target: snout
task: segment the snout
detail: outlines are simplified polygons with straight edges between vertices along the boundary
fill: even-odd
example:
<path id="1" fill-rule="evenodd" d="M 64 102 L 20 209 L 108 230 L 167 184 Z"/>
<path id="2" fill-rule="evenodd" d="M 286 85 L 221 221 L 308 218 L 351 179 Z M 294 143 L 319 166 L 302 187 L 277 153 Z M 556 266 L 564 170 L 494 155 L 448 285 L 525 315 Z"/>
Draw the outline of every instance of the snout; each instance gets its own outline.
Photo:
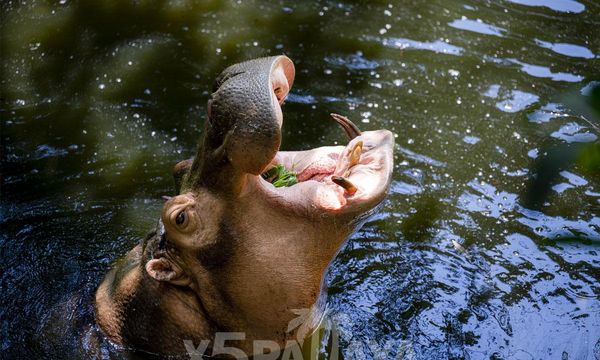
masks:
<path id="1" fill-rule="evenodd" d="M 256 175 L 260 174 L 273 158 L 278 150 L 281 142 L 281 128 L 283 121 L 281 106 L 292 85 L 294 77 L 294 67 L 292 61 L 284 56 L 276 56 L 267 58 L 257 59 L 234 65 L 224 70 L 216 82 L 217 89 L 212 95 L 209 104 L 209 121 L 211 128 L 209 143 L 220 146 L 228 161 L 239 171 Z"/>
<path id="2" fill-rule="evenodd" d="M 221 73 L 215 81 L 207 109 L 208 115 L 200 148 L 182 187 L 182 191 L 203 187 L 227 192 L 238 191 L 245 174 L 258 175 L 269 165 L 279 149 L 281 141 L 281 128 L 283 121 L 281 105 L 292 87 L 295 71 L 293 63 L 287 56 L 276 56 L 252 60 L 230 66 Z"/>

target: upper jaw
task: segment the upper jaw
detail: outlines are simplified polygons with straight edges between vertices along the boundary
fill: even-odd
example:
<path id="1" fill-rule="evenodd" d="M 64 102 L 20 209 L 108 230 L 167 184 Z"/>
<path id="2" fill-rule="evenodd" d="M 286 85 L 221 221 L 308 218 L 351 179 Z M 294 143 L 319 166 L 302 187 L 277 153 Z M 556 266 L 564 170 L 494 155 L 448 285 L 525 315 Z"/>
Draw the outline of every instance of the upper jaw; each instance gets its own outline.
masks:
<path id="1" fill-rule="evenodd" d="M 394 138 L 391 132 L 384 130 L 371 131 L 361 133 L 356 126 L 343 116 L 332 114 L 333 118 L 342 126 L 351 140 L 346 147 L 324 147 L 307 151 L 291 152 L 277 151 L 281 140 L 281 128 L 283 124 L 282 104 L 293 84 L 295 73 L 293 62 L 284 56 L 259 59 L 229 67 L 217 81 L 221 85 L 230 74 L 240 74 L 250 68 L 256 68 L 256 64 L 270 64 L 267 78 L 270 97 L 271 116 L 267 116 L 269 123 L 278 128 L 277 135 L 276 148 L 270 148 L 268 156 L 261 156 L 262 170 L 258 170 L 259 175 L 268 166 L 282 164 L 288 169 L 298 173 L 300 182 L 292 187 L 277 188 L 260 177 L 256 172 L 246 165 L 244 171 L 253 179 L 252 183 L 265 194 L 267 199 L 282 209 L 300 213 L 361 214 L 371 209 L 382 201 L 390 184 L 393 167 L 393 156 Z M 249 162 L 249 154 L 247 146 L 238 148 L 240 156 L 234 156 L 244 164 Z M 343 180 L 342 184 L 352 184 L 353 190 L 340 186 L 340 176 Z M 362 144 L 361 149 L 357 149 L 358 143 Z M 268 159 L 273 157 L 269 165 Z"/>
<path id="2" fill-rule="evenodd" d="M 260 177 L 257 177 L 257 184 L 269 201 L 285 210 L 308 214 L 346 214 L 359 215 L 370 210 L 382 201 L 390 184 L 393 170 L 393 158 L 394 136 L 389 130 L 366 131 L 350 141 L 347 146 L 337 146 L 323 147 L 305 151 L 289 152 L 280 151 L 273 160 L 272 165 L 281 164 L 286 168 L 298 173 L 299 183 L 290 187 L 277 188 Z M 342 176 L 357 189 L 353 194 L 331 179 L 336 176 Z M 359 142 L 363 142 L 358 162 L 349 167 L 349 158 Z"/>
<path id="3" fill-rule="evenodd" d="M 283 119 L 280 104 L 292 85 L 294 78 L 294 66 L 291 60 L 283 55 L 252 60 L 232 65 L 224 70 L 216 79 L 207 107 L 207 118 L 197 154 L 189 170 L 182 179 L 181 186 L 182 191 L 196 190 L 200 188 L 206 188 L 219 193 L 238 195 L 243 189 L 244 178 L 249 174 L 258 175 L 267 166 L 278 151 L 281 140 L 281 127 Z"/>

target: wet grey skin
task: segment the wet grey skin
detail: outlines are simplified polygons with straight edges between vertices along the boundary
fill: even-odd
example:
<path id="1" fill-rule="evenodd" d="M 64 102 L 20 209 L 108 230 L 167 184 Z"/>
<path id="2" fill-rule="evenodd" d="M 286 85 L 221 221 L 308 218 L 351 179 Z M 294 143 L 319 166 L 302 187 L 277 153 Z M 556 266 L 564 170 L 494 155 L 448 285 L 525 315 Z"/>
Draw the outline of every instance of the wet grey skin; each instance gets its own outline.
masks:
<path id="1" fill-rule="evenodd" d="M 203 186 L 224 191 L 228 191 L 242 173 L 259 174 L 275 155 L 281 143 L 281 126 L 277 123 L 278 115 L 272 101 L 270 80 L 272 68 L 280 64 L 291 80 L 288 86 L 291 87 L 294 74 L 293 64 L 285 57 L 268 57 L 233 65 L 224 70 L 215 80 L 211 98 L 208 102 L 208 115 L 198 155 L 184 181 L 183 191 Z"/>
<path id="2" fill-rule="evenodd" d="M 254 340 L 273 340 L 282 348 L 291 340 L 302 340 L 316 328 L 322 315 L 324 273 L 339 250 L 364 217 L 372 212 L 384 198 L 391 181 L 394 139 L 390 131 L 382 130 L 361 132 L 347 117 L 331 114 L 350 140 L 346 146 L 326 146 L 304 151 L 279 151 L 283 118 L 281 106 L 293 83 L 295 71 L 292 61 L 284 55 L 253 60 L 230 66 L 217 77 L 207 108 L 207 117 L 196 156 L 176 165 L 174 171 L 178 192 L 177 196 L 167 197 L 156 229 L 120 263 L 108 273 L 96 292 L 96 318 L 105 335 L 113 341 L 135 350 L 167 355 L 186 354 L 183 340 L 191 340 L 196 346 L 204 340 L 214 341 L 215 332 L 244 332 L 245 340 L 227 343 L 252 356 Z M 273 165 L 280 165 L 298 172 L 299 183 L 291 187 L 276 188 L 260 176 Z M 311 309 L 304 323 L 289 332 L 288 324 L 298 316 L 291 309 Z"/>

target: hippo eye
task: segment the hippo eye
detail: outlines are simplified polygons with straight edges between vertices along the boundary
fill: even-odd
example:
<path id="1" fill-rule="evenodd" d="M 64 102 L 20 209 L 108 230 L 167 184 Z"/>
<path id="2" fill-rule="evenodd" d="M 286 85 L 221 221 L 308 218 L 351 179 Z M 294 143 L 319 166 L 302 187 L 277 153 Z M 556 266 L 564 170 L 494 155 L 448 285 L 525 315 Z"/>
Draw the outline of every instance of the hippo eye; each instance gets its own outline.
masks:
<path id="1" fill-rule="evenodd" d="M 177 216 L 175 220 L 175 221 L 177 225 L 183 225 L 186 219 L 185 211 L 181 211 Z"/>

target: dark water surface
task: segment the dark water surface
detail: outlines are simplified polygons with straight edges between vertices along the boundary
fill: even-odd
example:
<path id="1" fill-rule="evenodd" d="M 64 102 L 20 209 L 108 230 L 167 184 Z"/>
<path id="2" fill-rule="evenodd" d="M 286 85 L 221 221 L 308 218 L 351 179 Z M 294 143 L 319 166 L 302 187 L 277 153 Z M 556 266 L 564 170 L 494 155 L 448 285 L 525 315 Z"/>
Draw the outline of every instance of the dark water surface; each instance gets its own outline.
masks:
<path id="1" fill-rule="evenodd" d="M 367 223 L 335 260 L 329 278 L 329 310 L 339 319 L 346 358 L 390 358 L 398 354 L 419 359 L 600 359 L 600 175 L 575 166 L 562 170 L 539 207 L 531 206 L 523 199 L 535 160 L 554 146 L 598 142 L 599 126 L 572 106 L 569 99 L 585 96 L 600 77 L 600 5 L 597 1 L 564 0 L 347 2 L 243 1 L 22 1 L 2 1 L 2 167 L 0 256 L 1 358 L 88 358 L 93 324 L 91 296 L 110 264 L 133 247 L 154 225 L 162 204 L 161 196 L 173 193 L 171 166 L 194 153 L 212 80 L 226 65 L 253 57 L 283 53 L 295 60 L 298 75 L 284 110 L 284 149 L 305 149 L 344 141 L 337 126 L 327 118 L 330 111 L 347 115 L 366 130 L 388 128 L 397 135 L 394 181 L 382 211 Z M 120 358 L 122 354 L 103 344 L 103 357 Z"/>

